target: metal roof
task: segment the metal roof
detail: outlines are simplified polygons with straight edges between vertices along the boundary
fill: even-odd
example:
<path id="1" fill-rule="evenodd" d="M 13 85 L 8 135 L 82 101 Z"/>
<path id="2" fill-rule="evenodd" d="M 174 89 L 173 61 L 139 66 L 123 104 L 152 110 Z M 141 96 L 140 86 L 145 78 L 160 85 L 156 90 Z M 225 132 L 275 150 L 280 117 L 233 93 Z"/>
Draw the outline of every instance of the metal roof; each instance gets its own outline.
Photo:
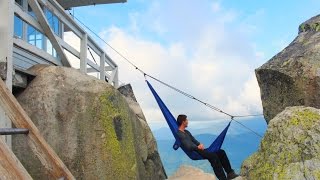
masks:
<path id="1" fill-rule="evenodd" d="M 126 0 L 57 0 L 57 1 L 60 5 L 66 9 L 74 7 L 82 6 L 95 5 L 101 4 L 118 3 L 123 3 L 128 1 Z"/>

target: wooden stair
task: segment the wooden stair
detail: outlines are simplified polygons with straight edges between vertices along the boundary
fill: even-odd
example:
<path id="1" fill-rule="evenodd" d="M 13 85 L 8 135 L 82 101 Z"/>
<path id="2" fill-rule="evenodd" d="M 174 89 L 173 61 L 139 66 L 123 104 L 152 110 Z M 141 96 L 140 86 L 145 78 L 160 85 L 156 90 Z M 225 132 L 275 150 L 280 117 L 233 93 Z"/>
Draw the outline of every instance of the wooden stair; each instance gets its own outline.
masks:
<path id="1" fill-rule="evenodd" d="M 16 128 L 21 128 L 30 130 L 26 135 L 28 144 L 31 148 L 34 154 L 38 157 L 42 164 L 53 179 L 62 179 L 71 180 L 75 179 L 69 170 L 45 140 L 37 128 L 23 109 L 19 103 L 13 95 L 7 88 L 5 84 L 0 77 L 0 106 L 4 111 L 7 116 L 12 122 Z M 0 172 L 1 176 L 5 179 L 32 179 L 31 177 L 14 154 L 0 137 Z"/>

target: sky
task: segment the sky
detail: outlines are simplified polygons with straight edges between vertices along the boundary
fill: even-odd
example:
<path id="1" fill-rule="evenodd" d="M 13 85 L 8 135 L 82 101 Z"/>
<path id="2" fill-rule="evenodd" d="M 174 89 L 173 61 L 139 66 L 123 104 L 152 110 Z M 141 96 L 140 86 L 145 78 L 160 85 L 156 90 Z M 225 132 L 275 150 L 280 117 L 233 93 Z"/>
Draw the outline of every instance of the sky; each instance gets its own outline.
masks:
<path id="1" fill-rule="evenodd" d="M 145 72 L 224 111 L 234 115 L 262 114 L 262 107 L 259 87 L 256 79 L 254 70 L 262 65 L 288 45 L 297 35 L 299 25 L 303 22 L 319 13 L 320 7 L 320 0 L 261 0 L 257 1 L 249 0 L 151 0 L 129 0 L 125 3 L 110 4 L 73 8 L 71 11 L 75 16 L 97 33 L 114 48 Z M 166 126 L 163 116 L 145 82 L 143 75 L 124 60 L 108 46 L 91 34 L 106 52 L 119 66 L 119 78 L 122 84 L 131 83 L 136 97 L 151 127 L 157 127 Z M 189 121 L 196 122 L 207 121 L 219 123 L 229 119 L 227 116 L 213 111 L 209 108 L 174 91 L 151 79 L 148 79 L 171 111 L 173 115 L 184 114 L 188 115 Z"/>

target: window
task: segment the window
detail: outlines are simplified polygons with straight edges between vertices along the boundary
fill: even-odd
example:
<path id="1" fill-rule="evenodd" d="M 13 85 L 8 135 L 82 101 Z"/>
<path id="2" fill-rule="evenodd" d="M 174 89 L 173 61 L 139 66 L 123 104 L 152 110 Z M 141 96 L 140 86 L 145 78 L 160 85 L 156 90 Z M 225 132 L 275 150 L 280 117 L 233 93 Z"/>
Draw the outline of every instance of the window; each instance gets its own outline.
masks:
<path id="1" fill-rule="evenodd" d="M 35 41 L 36 37 L 36 31 L 32 26 L 28 24 L 27 37 L 28 43 L 34 45 L 37 43 Z"/>
<path id="2" fill-rule="evenodd" d="M 30 5 L 28 5 L 28 14 L 35 18 L 36 18 L 36 16 L 32 9 Z"/>
<path id="3" fill-rule="evenodd" d="M 27 33 L 27 39 L 28 43 L 37 47 L 40 49 L 44 49 L 44 35 L 40 32 L 37 30 L 32 26 L 28 24 Z"/>
<path id="4" fill-rule="evenodd" d="M 44 42 L 43 44 L 43 36 L 44 38 L 43 34 L 38 31 L 36 31 L 36 35 L 35 42 L 36 47 L 38 47 L 40 49 L 44 49 L 43 46 Z"/>
<path id="5" fill-rule="evenodd" d="M 43 34 L 31 25 L 29 24 L 27 24 L 27 42 L 32 45 L 47 52 L 49 54 L 58 59 L 59 59 L 59 57 L 56 51 L 53 47 L 49 39 Z M 23 31 L 22 24 L 23 22 L 19 17 L 15 16 L 15 36 L 17 36 L 20 38 L 22 38 Z M 21 25 L 19 25 L 20 23 L 21 21 Z"/>
<path id="6" fill-rule="evenodd" d="M 53 47 L 53 52 L 52 56 L 56 58 L 58 58 L 58 55 L 55 49 Z"/>
<path id="7" fill-rule="evenodd" d="M 59 36 L 60 36 L 59 25 L 59 21 L 57 17 L 58 16 L 53 16 L 52 22 L 52 26 L 55 33 Z"/>
<path id="8" fill-rule="evenodd" d="M 14 18 L 14 36 L 20 38 L 21 40 L 23 33 L 23 22 L 19 17 L 15 15 Z"/>
<path id="9" fill-rule="evenodd" d="M 53 56 L 53 57 L 58 58 L 57 52 L 56 51 L 53 47 L 49 39 L 47 39 L 47 50 L 46 48 L 47 53 L 48 53 Z"/>
<path id="10" fill-rule="evenodd" d="M 47 51 L 46 49 L 47 53 L 49 53 L 51 56 L 53 53 L 53 47 L 49 39 L 47 39 Z"/>
<path id="11" fill-rule="evenodd" d="M 50 10 L 46 9 L 45 10 L 45 15 L 49 24 L 52 29 L 54 33 L 60 37 L 61 37 L 60 28 L 60 22 L 57 16 L 53 14 Z"/>
<path id="12" fill-rule="evenodd" d="M 23 0 L 15 0 L 16 3 L 23 7 Z"/>
<path id="13" fill-rule="evenodd" d="M 34 27 L 30 25 L 28 25 L 27 32 L 27 39 L 28 43 L 31 43 L 29 44 L 35 45 L 35 41 L 36 31 Z"/>

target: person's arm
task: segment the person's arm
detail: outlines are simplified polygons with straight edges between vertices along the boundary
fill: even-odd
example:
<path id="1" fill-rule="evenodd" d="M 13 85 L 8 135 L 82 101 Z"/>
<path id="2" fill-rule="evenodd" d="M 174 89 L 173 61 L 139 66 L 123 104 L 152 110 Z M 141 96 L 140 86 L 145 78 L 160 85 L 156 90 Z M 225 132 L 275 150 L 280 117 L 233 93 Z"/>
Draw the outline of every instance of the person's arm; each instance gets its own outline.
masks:
<path id="1" fill-rule="evenodd" d="M 187 135 L 182 132 L 178 132 L 177 134 L 181 142 L 181 145 L 187 149 L 189 151 L 193 151 L 198 149 L 198 144 L 197 146 L 194 142 L 190 141 L 188 137 L 186 137 Z"/>
<path id="2" fill-rule="evenodd" d="M 198 142 L 192 135 L 189 131 L 185 130 L 186 134 L 187 132 L 191 138 L 192 142 L 198 146 L 199 144 L 200 146 L 200 142 Z"/>
<path id="3" fill-rule="evenodd" d="M 197 145 L 197 149 L 204 150 L 204 145 L 202 144 L 194 138 L 190 132 L 186 130 L 186 131 L 189 135 L 191 138 L 192 142 L 196 144 Z"/>

